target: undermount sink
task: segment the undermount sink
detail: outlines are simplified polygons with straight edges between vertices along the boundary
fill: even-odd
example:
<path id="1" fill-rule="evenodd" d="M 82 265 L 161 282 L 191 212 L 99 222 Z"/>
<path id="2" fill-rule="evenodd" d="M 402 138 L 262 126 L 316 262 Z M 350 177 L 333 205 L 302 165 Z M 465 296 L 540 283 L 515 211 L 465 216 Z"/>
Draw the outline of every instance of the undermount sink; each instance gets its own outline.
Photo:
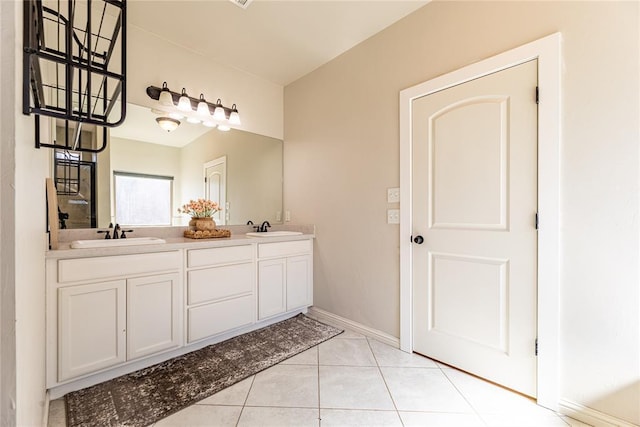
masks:
<path id="1" fill-rule="evenodd" d="M 82 240 L 76 240 L 71 243 L 71 248 L 78 249 L 111 247 L 140 245 L 157 244 L 167 243 L 164 239 L 152 237 L 136 237 L 134 238 L 112 239 Z"/>
<path id="2" fill-rule="evenodd" d="M 289 236 L 300 235 L 304 234 L 302 232 L 290 231 L 272 231 L 270 232 L 250 232 L 246 233 L 247 236 L 252 237 L 276 237 Z"/>

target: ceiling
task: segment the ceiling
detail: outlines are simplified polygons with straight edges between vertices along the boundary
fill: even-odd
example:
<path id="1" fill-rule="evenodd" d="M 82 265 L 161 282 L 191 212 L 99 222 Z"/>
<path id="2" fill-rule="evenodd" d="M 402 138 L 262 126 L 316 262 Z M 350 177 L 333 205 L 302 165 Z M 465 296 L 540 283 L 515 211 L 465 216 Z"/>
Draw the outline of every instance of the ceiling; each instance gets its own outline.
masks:
<path id="1" fill-rule="evenodd" d="M 245 10 L 228 0 L 179 1 L 175 0 L 128 0 L 127 5 L 127 19 L 129 24 L 154 34 L 165 40 L 200 54 L 213 61 L 284 86 L 307 74 L 424 5 L 428 0 L 288 0 L 283 1 L 253 0 Z"/>
<path id="2" fill-rule="evenodd" d="M 127 103 L 126 120 L 119 126 L 110 129 L 110 137 L 129 139 L 176 147 L 183 147 L 212 129 L 199 124 L 191 124 L 184 119 L 178 128 L 170 133 L 163 130 L 159 127 L 155 120 L 158 116 L 152 112 L 149 108 Z"/>
<path id="3" fill-rule="evenodd" d="M 226 0 L 127 0 L 127 24 L 136 26 L 169 42 L 200 54 L 215 62 L 284 86 L 307 74 L 424 5 L 429 0 L 291 0 L 285 1 L 253 0 L 245 10 Z M 161 130 L 155 121 L 156 116 L 147 108 L 127 104 L 127 121 L 111 130 L 111 136 L 179 147 L 186 145 L 211 129 L 198 124 L 191 124 L 183 120 L 179 128 L 170 133 Z"/>

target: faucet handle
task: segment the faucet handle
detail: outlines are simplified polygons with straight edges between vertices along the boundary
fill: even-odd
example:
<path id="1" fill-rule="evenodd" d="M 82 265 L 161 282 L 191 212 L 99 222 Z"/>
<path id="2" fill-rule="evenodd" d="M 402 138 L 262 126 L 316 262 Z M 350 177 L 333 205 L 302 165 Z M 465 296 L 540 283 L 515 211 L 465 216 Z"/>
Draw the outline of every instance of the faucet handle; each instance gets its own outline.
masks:
<path id="1" fill-rule="evenodd" d="M 105 239 L 111 239 L 110 230 L 99 230 L 96 232 L 100 234 L 105 233 Z"/>
<path id="2" fill-rule="evenodd" d="M 131 229 L 129 230 L 122 230 L 121 233 L 120 238 L 123 239 L 127 237 L 125 233 L 127 232 L 128 233 L 134 232 L 135 231 Z"/>

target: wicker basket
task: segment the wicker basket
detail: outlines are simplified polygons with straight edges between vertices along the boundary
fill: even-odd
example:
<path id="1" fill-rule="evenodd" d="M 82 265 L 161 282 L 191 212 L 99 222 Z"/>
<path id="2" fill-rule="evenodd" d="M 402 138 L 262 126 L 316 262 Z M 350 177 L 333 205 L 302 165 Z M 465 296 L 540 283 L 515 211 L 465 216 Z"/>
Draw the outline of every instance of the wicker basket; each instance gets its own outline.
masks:
<path id="1" fill-rule="evenodd" d="M 198 230 L 199 231 L 193 230 L 184 230 L 184 237 L 192 239 L 200 239 L 223 238 L 227 238 L 231 236 L 231 231 L 227 229 L 216 229 L 212 230 L 206 230 L 202 231 Z"/>

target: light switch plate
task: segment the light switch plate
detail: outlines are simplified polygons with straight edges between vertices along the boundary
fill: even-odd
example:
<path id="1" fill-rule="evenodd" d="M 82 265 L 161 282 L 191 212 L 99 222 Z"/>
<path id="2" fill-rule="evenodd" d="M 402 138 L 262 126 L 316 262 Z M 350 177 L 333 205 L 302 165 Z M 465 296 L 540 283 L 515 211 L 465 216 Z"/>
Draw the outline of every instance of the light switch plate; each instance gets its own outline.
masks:
<path id="1" fill-rule="evenodd" d="M 388 209 L 387 212 L 387 223 L 390 224 L 399 224 L 400 222 L 400 210 L 398 209 Z"/>
<path id="2" fill-rule="evenodd" d="M 389 188 L 387 191 L 387 202 L 390 203 L 398 203 L 400 200 L 400 189 L 398 188 Z"/>
<path id="3" fill-rule="evenodd" d="M 291 218 L 290 211 L 288 210 L 286 211 L 285 212 L 285 221 L 288 222 L 292 219 Z"/>

